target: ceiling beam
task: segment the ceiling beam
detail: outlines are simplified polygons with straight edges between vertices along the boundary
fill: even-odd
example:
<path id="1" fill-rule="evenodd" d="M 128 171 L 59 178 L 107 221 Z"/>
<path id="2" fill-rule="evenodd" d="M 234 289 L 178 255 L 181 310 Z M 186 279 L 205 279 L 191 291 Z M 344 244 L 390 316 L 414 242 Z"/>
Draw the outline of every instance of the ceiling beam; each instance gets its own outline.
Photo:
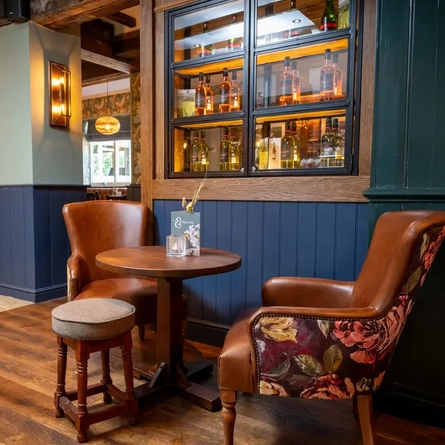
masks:
<path id="1" fill-rule="evenodd" d="M 98 17 L 104 17 L 108 15 L 116 13 L 139 4 L 139 0 L 31 0 L 31 20 L 36 24 L 56 30 L 93 20 Z"/>
<path id="2" fill-rule="evenodd" d="M 123 61 L 117 60 L 111 57 L 96 53 L 92 51 L 85 49 L 81 49 L 81 60 L 103 66 L 128 74 L 132 72 L 138 71 L 138 68 L 131 64 Z"/>
<path id="3" fill-rule="evenodd" d="M 104 17 L 114 22 L 118 23 L 127 27 L 132 28 L 136 27 L 137 23 L 135 18 L 127 14 L 120 12 L 108 15 Z"/>
<path id="4" fill-rule="evenodd" d="M 126 58 L 139 58 L 140 52 L 140 34 L 139 30 L 135 30 L 115 37 L 113 45 L 113 54 L 116 56 Z"/>
<path id="5" fill-rule="evenodd" d="M 128 78 L 128 74 L 116 71 L 106 67 L 101 66 L 86 62 L 82 62 L 82 86 L 94 85 L 97 84 L 125 78 Z"/>

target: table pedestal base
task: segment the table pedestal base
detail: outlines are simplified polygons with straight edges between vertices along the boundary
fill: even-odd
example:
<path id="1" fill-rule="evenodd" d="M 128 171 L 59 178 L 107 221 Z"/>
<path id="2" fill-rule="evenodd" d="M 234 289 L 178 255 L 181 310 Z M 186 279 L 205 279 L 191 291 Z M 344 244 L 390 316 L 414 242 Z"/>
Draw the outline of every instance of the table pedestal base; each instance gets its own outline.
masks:
<path id="1" fill-rule="evenodd" d="M 196 379 L 200 377 L 204 377 L 213 371 L 213 364 L 203 361 L 198 361 L 191 363 L 187 363 L 183 366 L 179 366 L 175 373 L 175 377 L 174 381 L 165 381 L 163 377 L 165 366 L 162 362 L 155 372 L 148 369 L 134 368 L 134 378 L 149 380 L 149 383 L 139 390 L 137 396 L 142 397 L 146 396 L 166 386 L 173 387 L 175 391 L 187 397 L 195 404 L 213 412 L 221 409 L 221 402 L 219 396 L 219 391 L 210 387 L 206 387 L 194 382 L 189 379 Z"/>

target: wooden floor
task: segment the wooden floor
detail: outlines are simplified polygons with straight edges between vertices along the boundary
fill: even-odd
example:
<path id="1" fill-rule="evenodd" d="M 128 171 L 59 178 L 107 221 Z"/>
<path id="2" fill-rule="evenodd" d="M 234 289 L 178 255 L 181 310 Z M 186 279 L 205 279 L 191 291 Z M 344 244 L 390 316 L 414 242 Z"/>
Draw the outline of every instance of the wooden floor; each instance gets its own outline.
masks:
<path id="1" fill-rule="evenodd" d="M 77 444 L 73 423 L 67 418 L 54 418 L 53 399 L 56 376 L 56 347 L 55 336 L 51 330 L 51 309 L 64 300 L 54 301 L 15 308 L 0 314 L 0 445 L 18 444 L 25 445 L 50 445 Z M 251 395 L 241 395 L 237 404 L 236 445 L 360 445 L 361 441 L 359 426 L 353 415 L 350 401 L 335 402 L 315 401 Z M 135 426 L 128 426 L 124 417 L 110 420 L 92 426 L 89 431 L 89 443 L 100 444 L 207 445 L 223 443 L 220 412 L 212 413 L 196 406 L 176 394 L 160 391 L 153 400 L 143 404 L 139 424 Z M 376 413 L 377 445 L 445 445 L 445 431 Z M 219 352 L 218 348 L 187 342 L 185 353 L 186 358 L 191 360 L 204 358 L 215 362 Z M 142 358 L 152 360 L 154 353 L 155 335 L 151 332 L 142 345 L 134 336 L 134 356 L 136 362 Z M 119 356 L 116 351 L 112 358 L 113 377 L 117 386 L 121 385 Z M 94 356 L 90 361 L 89 375 L 92 382 L 100 377 L 98 356 Z M 67 384 L 72 386 L 75 382 L 74 361 L 72 352 L 69 356 Z M 215 386 L 215 375 L 205 383 Z M 141 381 L 135 380 L 139 386 Z"/>

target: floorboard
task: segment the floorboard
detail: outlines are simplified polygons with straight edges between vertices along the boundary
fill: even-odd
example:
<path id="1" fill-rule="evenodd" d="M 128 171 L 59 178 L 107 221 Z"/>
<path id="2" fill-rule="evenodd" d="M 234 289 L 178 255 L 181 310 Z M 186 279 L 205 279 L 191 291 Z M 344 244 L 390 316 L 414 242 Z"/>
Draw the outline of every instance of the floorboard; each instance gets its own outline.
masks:
<path id="1" fill-rule="evenodd" d="M 53 393 L 55 388 L 57 351 L 55 336 L 51 329 L 51 310 L 65 300 L 59 300 L 13 308 L 0 313 L 0 420 L 0 445 L 18 444 L 29 445 L 77 444 L 73 423 L 67 418 L 54 418 Z M 236 445 L 361 445 L 360 426 L 353 415 L 350 401 L 330 402 L 241 394 L 237 404 Z M 128 426 L 125 417 L 118 417 L 93 425 L 89 431 L 89 443 L 115 445 L 139 444 L 162 445 L 221 445 L 223 441 L 220 413 L 212 413 L 200 408 L 173 392 L 160 391 L 142 405 L 139 425 Z M 376 413 L 377 445 L 445 445 L 445 431 L 382 414 Z M 185 360 L 205 359 L 214 362 L 215 373 L 202 384 L 216 387 L 216 360 L 219 353 L 219 348 L 186 341 Z M 156 333 L 149 331 L 145 342 L 139 342 L 135 329 L 133 354 L 135 363 L 145 360 L 154 363 L 155 357 Z M 112 376 L 116 386 L 123 387 L 119 350 L 113 350 L 111 356 Z M 90 381 L 95 382 L 101 375 L 99 354 L 93 354 L 89 362 L 88 372 Z M 74 388 L 76 380 L 74 354 L 69 350 L 67 381 L 68 388 Z M 99 395 L 88 401 L 94 406 L 101 403 Z M 142 385 L 143 381 L 135 379 L 135 386 Z"/>

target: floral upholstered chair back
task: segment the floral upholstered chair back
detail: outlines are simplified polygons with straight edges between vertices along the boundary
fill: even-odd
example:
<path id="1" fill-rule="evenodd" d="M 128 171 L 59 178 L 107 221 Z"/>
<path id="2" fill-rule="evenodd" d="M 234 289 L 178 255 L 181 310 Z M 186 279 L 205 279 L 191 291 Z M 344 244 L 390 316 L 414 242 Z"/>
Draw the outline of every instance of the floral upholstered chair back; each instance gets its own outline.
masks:
<path id="1" fill-rule="evenodd" d="M 250 319 L 251 340 L 255 356 L 256 384 L 258 393 L 300 397 L 311 399 L 338 399 L 371 394 L 379 387 L 399 338 L 433 261 L 445 236 L 443 212 L 391 212 L 384 215 L 378 221 L 363 269 L 353 288 L 348 313 L 353 315 L 353 308 L 367 308 L 371 316 L 362 318 L 352 316 L 342 317 L 341 310 L 333 311 L 330 317 L 312 317 L 298 314 L 294 311 L 286 317 L 281 310 L 275 315 L 273 306 Z"/>

